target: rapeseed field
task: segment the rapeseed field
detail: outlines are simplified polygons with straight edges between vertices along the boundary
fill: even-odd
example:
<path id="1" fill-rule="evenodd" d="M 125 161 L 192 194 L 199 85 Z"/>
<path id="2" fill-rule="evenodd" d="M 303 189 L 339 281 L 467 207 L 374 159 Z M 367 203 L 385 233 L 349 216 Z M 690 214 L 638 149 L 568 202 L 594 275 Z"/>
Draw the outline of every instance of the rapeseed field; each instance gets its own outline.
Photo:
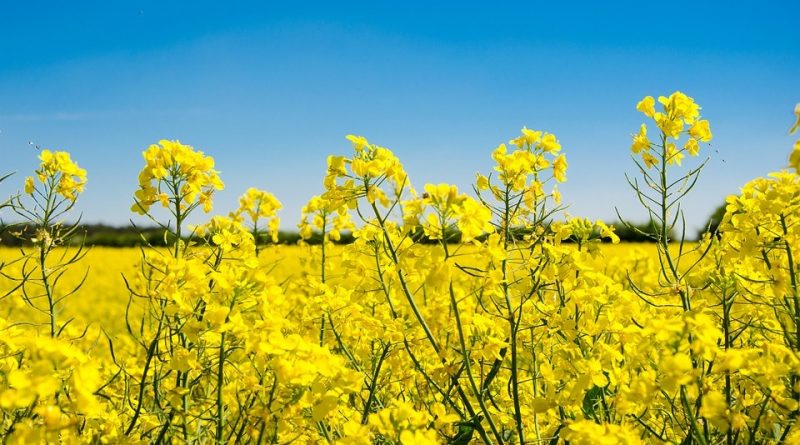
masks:
<path id="1" fill-rule="evenodd" d="M 4 443 L 465 444 L 735 444 L 800 443 L 800 210 L 800 141 L 793 146 L 788 168 L 744 184 L 739 195 L 730 196 L 720 230 L 691 243 L 681 234 L 683 197 L 702 184 L 703 154 L 712 138 L 711 127 L 692 98 L 678 91 L 667 97 L 645 97 L 637 106 L 645 121 L 632 138 L 632 192 L 653 220 L 652 244 L 619 244 L 613 226 L 565 214 L 558 185 L 568 179 L 568 160 L 555 134 L 528 129 L 494 149 L 470 191 L 445 183 L 415 186 L 393 151 L 351 134 L 352 151 L 328 157 L 320 195 L 309 199 L 297 226 L 303 238 L 322 233 L 322 245 L 256 245 L 255 235 L 275 236 L 280 225 L 280 197 L 264 190 L 249 189 L 234 212 L 214 215 L 213 194 L 225 186 L 212 157 L 177 141 L 164 140 L 147 148 L 133 199 L 131 210 L 163 225 L 168 246 L 123 250 L 64 245 L 80 236 L 68 223 L 90 175 L 67 152 L 42 150 L 37 171 L 19 183 L 24 191 L 6 202 L 2 211 L 36 227 L 21 249 L 2 249 L 0 322 L 0 434 Z M 345 231 L 355 234 L 353 245 L 333 245 Z M 188 216 L 208 213 L 205 224 L 187 225 Z M 461 243 L 447 242 L 456 231 Z"/>

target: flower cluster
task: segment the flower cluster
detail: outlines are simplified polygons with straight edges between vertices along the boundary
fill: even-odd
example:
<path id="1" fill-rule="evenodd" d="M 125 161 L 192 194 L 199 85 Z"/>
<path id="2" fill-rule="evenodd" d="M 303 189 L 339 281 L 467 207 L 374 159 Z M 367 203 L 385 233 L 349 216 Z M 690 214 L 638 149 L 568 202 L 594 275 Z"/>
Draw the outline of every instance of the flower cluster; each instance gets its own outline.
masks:
<path id="1" fill-rule="evenodd" d="M 404 211 L 404 223 L 407 229 L 412 229 L 419 225 L 419 221 L 429 208 L 422 227 L 425 235 L 431 240 L 447 240 L 449 230 L 453 225 L 457 229 L 462 241 L 471 241 L 483 234 L 493 231 L 491 211 L 473 198 L 465 194 L 459 194 L 456 186 L 448 184 L 426 184 L 421 198 L 409 200 L 403 203 Z"/>
<path id="2" fill-rule="evenodd" d="M 542 174 L 545 169 L 552 168 L 552 177 L 559 182 L 566 182 L 566 170 L 568 166 L 565 155 L 559 153 L 561 146 L 553 134 L 522 128 L 522 135 L 509 142 L 518 148 L 509 154 L 506 144 L 500 144 L 492 154 L 492 158 L 498 163 L 495 169 L 500 175 L 500 180 L 515 191 L 521 191 L 528 187 L 535 189 L 539 194 L 541 190 L 541 182 L 546 180 Z M 534 182 L 528 184 L 529 176 L 534 176 Z M 484 180 L 479 178 L 479 186 Z M 553 159 L 548 159 L 547 155 L 553 156 Z"/>
<path id="3" fill-rule="evenodd" d="M 317 196 L 312 197 L 303 207 L 301 213 L 301 221 L 298 225 L 300 235 L 302 239 L 307 240 L 311 238 L 315 232 L 322 234 L 326 240 L 335 241 L 340 241 L 342 232 L 347 231 L 353 231 L 355 228 L 347 205 L 345 205 L 340 201 L 330 201 L 327 197 Z"/>
<path id="4" fill-rule="evenodd" d="M 135 202 L 130 210 L 140 214 L 146 214 L 152 205 L 157 202 L 167 209 L 176 209 L 180 212 L 188 212 L 190 207 L 202 205 L 204 212 L 209 213 L 212 207 L 212 195 L 215 190 L 222 190 L 224 185 L 214 167 L 214 160 L 189 146 L 182 144 L 178 141 L 162 140 L 157 144 L 152 145 L 142 153 L 146 164 L 139 174 L 139 188 L 135 194 Z"/>
<path id="5" fill-rule="evenodd" d="M 345 204 L 351 207 L 356 206 L 356 201 L 359 197 L 366 196 L 369 204 L 389 205 L 390 196 L 400 197 L 405 188 L 409 187 L 407 175 L 398 158 L 388 149 L 368 142 L 366 138 L 360 136 L 348 135 L 347 139 L 351 141 L 355 153 L 352 157 L 336 156 L 329 156 L 327 172 L 323 184 L 326 190 L 326 199 L 332 202 L 335 207 Z M 390 186 L 389 190 L 384 189 L 384 184 Z"/>
<path id="6" fill-rule="evenodd" d="M 639 133 L 633 137 L 632 152 L 641 155 L 642 161 L 648 169 L 661 162 L 680 165 L 686 153 L 696 157 L 699 153 L 699 142 L 708 143 L 712 138 L 709 122 L 700 118 L 699 107 L 691 97 L 677 91 L 668 97 L 660 96 L 657 101 L 661 106 L 661 111 L 656 111 L 656 100 L 651 96 L 646 97 L 637 104 L 636 109 L 654 121 L 661 134 L 661 139 L 657 142 L 653 142 L 648 139 L 646 124 L 642 124 Z M 683 146 L 678 148 L 679 140 L 683 134 L 689 134 Z"/>
<path id="7" fill-rule="evenodd" d="M 86 171 L 78 166 L 71 158 L 68 152 L 60 151 L 52 152 L 46 149 L 41 151 L 39 158 L 41 162 L 40 166 L 35 172 L 40 183 L 46 185 L 54 190 L 65 199 L 71 201 L 75 201 L 79 193 L 83 192 L 86 182 Z M 24 190 L 26 194 L 33 195 L 37 188 L 34 178 L 29 176 L 25 180 L 25 185 Z"/>
<path id="8" fill-rule="evenodd" d="M 239 199 L 239 208 L 231 214 L 231 217 L 242 222 L 246 214 L 248 218 L 255 236 L 258 236 L 259 230 L 258 224 L 261 219 L 266 219 L 267 230 L 273 242 L 277 242 L 280 222 L 277 212 L 282 209 L 282 204 L 272 193 L 254 188 L 249 188 Z"/>

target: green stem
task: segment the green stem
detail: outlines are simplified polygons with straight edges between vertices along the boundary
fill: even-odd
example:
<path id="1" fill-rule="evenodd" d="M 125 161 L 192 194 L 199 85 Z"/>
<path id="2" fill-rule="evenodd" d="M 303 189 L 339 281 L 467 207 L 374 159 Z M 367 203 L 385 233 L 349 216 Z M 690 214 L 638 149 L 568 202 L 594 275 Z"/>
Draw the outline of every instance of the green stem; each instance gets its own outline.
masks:
<path id="1" fill-rule="evenodd" d="M 385 225 L 385 221 L 381 218 L 380 213 L 376 205 L 373 202 L 371 205 L 374 213 L 379 222 L 386 243 L 393 262 L 397 266 L 397 275 L 403 291 L 415 317 L 422 328 L 437 355 L 440 355 L 440 348 L 420 311 L 412 294 L 409 289 L 404 276 L 400 267 L 399 258 L 396 251 L 390 236 Z"/>
<path id="2" fill-rule="evenodd" d="M 795 343 L 794 348 L 795 352 L 800 351 L 800 298 L 792 249 L 790 243 L 786 238 L 788 234 L 788 229 L 785 217 L 782 213 L 780 219 L 783 235 L 784 244 L 787 257 L 787 263 L 789 270 L 790 282 L 792 289 L 792 295 L 794 310 L 793 319 L 795 326 Z M 797 373 L 793 371 L 792 376 L 792 388 L 793 398 L 800 403 L 800 392 L 796 389 L 800 380 Z"/>
<path id="3" fill-rule="evenodd" d="M 55 179 L 51 176 L 48 180 L 47 189 L 48 193 L 41 223 L 40 232 L 37 236 L 43 238 L 39 240 L 39 262 L 42 284 L 44 288 L 48 304 L 48 311 L 50 323 L 50 334 L 51 338 L 56 337 L 56 322 L 55 303 L 52 289 L 50 285 L 46 264 L 46 260 L 53 241 L 51 237 L 50 219 L 52 214 L 55 202 L 55 195 L 54 191 L 56 186 Z"/>
<path id="4" fill-rule="evenodd" d="M 686 390 L 683 385 L 680 389 L 680 397 L 687 415 L 688 415 L 690 423 L 690 437 L 694 431 L 696 432 L 696 436 L 701 445 L 709 445 L 705 437 L 701 432 L 698 427 L 697 419 L 694 414 L 691 406 L 686 395 Z"/>
<path id="5" fill-rule="evenodd" d="M 728 303 L 728 299 L 723 289 L 722 296 L 723 321 L 724 341 L 724 348 L 727 353 L 731 346 L 730 321 L 730 304 Z M 727 368 L 725 371 L 725 392 L 726 404 L 729 408 L 732 404 L 732 392 L 731 371 Z M 733 433 L 730 427 L 726 433 L 726 445 L 733 445 Z"/>
<path id="6" fill-rule="evenodd" d="M 680 283 L 680 276 L 674 264 L 671 253 L 669 251 L 668 226 L 668 188 L 667 163 L 668 161 L 666 136 L 662 131 L 661 138 L 661 155 L 660 182 L 660 192 L 661 230 L 659 242 L 663 250 L 663 253 L 668 265 L 675 284 Z M 690 309 L 688 302 L 681 293 L 682 304 L 685 311 Z M 665 279 L 667 277 L 665 272 Z"/>
<path id="7" fill-rule="evenodd" d="M 382 353 L 376 365 L 370 384 L 368 399 L 365 403 L 361 421 L 361 425 L 366 425 L 371 408 L 372 402 L 374 400 L 377 387 L 378 379 L 382 365 L 390 349 L 390 345 L 386 344 L 383 349 Z"/>
<path id="8" fill-rule="evenodd" d="M 503 280 L 502 284 L 504 297 L 507 309 L 507 319 L 510 331 L 509 333 L 511 352 L 511 390 L 514 407 L 514 416 L 518 439 L 520 444 L 525 444 L 525 437 L 522 425 L 522 417 L 519 390 L 518 360 L 517 341 L 517 330 L 515 310 L 511 301 L 510 297 L 507 272 L 507 258 L 503 258 L 501 265 Z M 510 232 L 511 211 L 509 194 L 511 189 L 507 184 L 504 196 L 504 220 L 503 224 L 504 234 L 504 251 L 508 251 Z"/>
<path id="9" fill-rule="evenodd" d="M 482 412 L 487 421 L 492 432 L 499 444 L 503 444 L 503 438 L 497 429 L 485 403 L 473 376 L 470 361 L 469 352 L 466 346 L 465 338 L 455 295 L 451 282 L 449 289 L 450 297 L 456 322 L 462 356 L 464 361 L 465 368 L 470 385 L 474 395 L 478 402 Z"/>
<path id="10" fill-rule="evenodd" d="M 143 403 L 147 374 L 154 356 L 157 343 L 160 337 L 161 330 L 163 325 L 163 311 L 161 318 L 160 316 L 158 327 L 155 336 L 148 347 L 146 359 L 140 384 L 136 409 L 129 425 L 125 432 L 125 435 L 129 435 L 135 426 L 140 415 Z"/>
<path id="11" fill-rule="evenodd" d="M 47 248 L 44 244 L 46 240 L 41 240 L 42 245 L 40 247 L 39 264 L 41 272 L 41 277 L 48 304 L 48 310 L 50 322 L 50 334 L 51 338 L 56 336 L 56 323 L 55 302 L 52 294 L 52 290 L 49 281 L 49 276 L 46 269 L 46 260 L 47 254 L 46 252 Z"/>
<path id="12" fill-rule="evenodd" d="M 175 259 L 180 258 L 180 247 L 182 232 L 182 222 L 184 215 L 181 214 L 180 202 L 180 198 L 176 193 L 175 202 L 176 231 L 176 237 L 174 249 L 174 255 Z"/>
<path id="13" fill-rule="evenodd" d="M 218 359 L 217 376 L 216 405 L 217 409 L 216 422 L 216 436 L 217 444 L 220 445 L 224 442 L 223 437 L 224 415 L 224 406 L 222 396 L 224 373 L 225 349 L 224 350 L 225 340 L 225 333 L 223 332 L 220 338 L 220 343 Z"/>
<path id="14" fill-rule="evenodd" d="M 326 282 L 326 236 L 327 218 L 327 214 L 323 209 L 322 214 L 323 222 L 321 252 L 321 281 L 324 285 Z M 324 346 L 326 318 L 324 312 L 321 316 L 320 324 L 319 343 L 321 347 Z"/>
<path id="15" fill-rule="evenodd" d="M 220 333 L 220 343 L 218 359 L 217 374 L 216 403 L 217 410 L 216 419 L 216 440 L 218 445 L 224 444 L 224 437 L 223 433 L 224 425 L 224 405 L 222 395 L 224 383 L 225 346 L 226 332 Z M 238 296 L 235 292 L 229 306 L 229 311 L 225 318 L 224 324 L 228 322 L 230 318 L 230 314 L 234 307 Z"/>

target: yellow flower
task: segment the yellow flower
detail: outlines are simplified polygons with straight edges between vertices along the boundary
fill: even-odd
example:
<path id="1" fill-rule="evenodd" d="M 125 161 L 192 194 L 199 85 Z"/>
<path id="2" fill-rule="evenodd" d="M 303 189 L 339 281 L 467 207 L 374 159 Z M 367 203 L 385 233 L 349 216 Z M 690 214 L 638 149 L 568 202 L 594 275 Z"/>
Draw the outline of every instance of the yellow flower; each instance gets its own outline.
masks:
<path id="1" fill-rule="evenodd" d="M 670 138 L 678 138 L 684 127 L 684 122 L 682 119 L 662 113 L 656 113 L 654 118 L 659 129 Z"/>
<path id="2" fill-rule="evenodd" d="M 449 208 L 453 204 L 455 204 L 458 197 L 458 191 L 456 186 L 454 185 L 442 183 L 443 184 L 427 184 L 424 186 L 425 194 L 423 197 L 427 203 L 436 206 L 442 210 Z"/>
<path id="3" fill-rule="evenodd" d="M 699 153 L 699 145 L 697 141 L 697 139 L 692 138 L 688 138 L 684 146 L 684 150 L 685 150 L 692 156 L 697 156 Z"/>
<path id="4" fill-rule="evenodd" d="M 646 168 L 651 168 L 659 163 L 658 159 L 650 153 L 648 152 L 644 152 L 641 154 L 642 158 L 642 159 L 645 164 Z"/>
<path id="5" fill-rule="evenodd" d="M 566 182 L 566 171 L 568 167 L 568 164 L 566 160 L 565 155 L 562 154 L 555 159 L 553 163 L 553 170 L 554 178 L 559 182 Z"/>
<path id="6" fill-rule="evenodd" d="M 522 135 L 510 141 L 510 143 L 515 145 L 519 148 L 523 148 L 532 146 L 535 144 L 539 143 L 542 138 L 542 131 L 537 131 L 531 130 L 524 126 L 521 131 Z"/>
<path id="7" fill-rule="evenodd" d="M 712 135 L 710 130 L 709 121 L 705 120 L 699 120 L 692 125 L 689 130 L 689 133 L 691 137 L 703 142 L 708 142 L 712 139 Z"/>
<path id="8" fill-rule="evenodd" d="M 729 428 L 728 415 L 728 407 L 724 395 L 718 392 L 712 392 L 704 395 L 699 414 L 711 423 L 715 427 L 725 432 Z"/>
<path id="9" fill-rule="evenodd" d="M 655 113 L 655 99 L 651 96 L 646 96 L 636 105 L 636 109 L 641 112 L 648 117 L 653 117 Z"/>
<path id="10" fill-rule="evenodd" d="M 477 174 L 476 185 L 477 189 L 480 190 L 488 190 L 490 186 L 489 182 L 487 177 L 481 174 Z"/>
<path id="11" fill-rule="evenodd" d="M 462 199 L 456 210 L 458 217 L 457 225 L 462 234 L 462 241 L 468 242 L 485 233 L 493 231 L 493 227 L 491 224 L 492 215 L 491 210 L 472 198 L 462 195 Z"/>
<path id="12" fill-rule="evenodd" d="M 612 243 L 616 244 L 620 242 L 620 239 L 618 235 L 616 235 L 614 226 L 609 226 L 602 221 L 598 219 L 595 224 L 600 232 L 600 236 L 606 238 L 611 239 Z"/>
<path id="13" fill-rule="evenodd" d="M 554 185 L 552 192 L 552 196 L 555 203 L 557 204 L 561 204 L 562 200 L 562 196 L 560 192 L 556 186 Z"/>
<path id="14" fill-rule="evenodd" d="M 239 207 L 233 214 L 239 216 L 246 214 L 254 225 L 259 219 L 264 218 L 268 219 L 276 217 L 277 212 L 282 208 L 282 204 L 272 193 L 254 188 L 249 188 L 239 199 Z"/>
<path id="15" fill-rule="evenodd" d="M 546 152 L 553 154 L 557 153 L 561 149 L 561 145 L 558 142 L 554 134 L 547 133 L 542 138 L 541 143 L 542 149 Z"/>
<path id="16" fill-rule="evenodd" d="M 344 176 L 347 174 L 346 165 L 346 160 L 344 156 L 328 156 L 328 170 L 327 174 L 336 177 Z"/>
<path id="17" fill-rule="evenodd" d="M 40 181 L 44 184 L 49 184 L 51 180 L 55 185 L 54 191 L 67 200 L 74 201 L 77 199 L 77 195 L 83 191 L 86 181 L 86 171 L 78 166 L 71 158 L 68 152 L 60 151 L 54 152 L 44 149 L 40 154 L 39 158 L 41 161 L 40 167 L 35 172 Z M 25 192 L 32 195 L 35 185 L 32 176 L 25 179 Z"/>
<path id="18" fill-rule="evenodd" d="M 663 106 L 666 113 L 669 119 L 681 119 L 691 125 L 699 116 L 699 111 L 700 107 L 696 104 L 692 98 L 679 91 L 676 91 L 668 97 L 661 96 L 658 100 Z"/>
<path id="19" fill-rule="evenodd" d="M 369 145 L 367 139 L 362 136 L 348 135 L 347 134 L 346 139 L 352 143 L 355 150 L 360 152 Z"/>
<path id="20" fill-rule="evenodd" d="M 214 191 L 223 189 L 224 185 L 214 167 L 214 159 L 178 141 L 162 140 L 154 144 L 142 153 L 146 165 L 139 174 L 139 188 L 135 193 L 135 202 L 131 209 L 137 213 L 146 214 L 152 204 L 159 202 L 165 208 L 180 204 L 181 208 L 188 208 L 196 204 L 202 205 L 205 212 L 210 212 L 212 205 L 211 196 Z M 169 190 L 171 199 L 164 200 L 158 189 Z"/>
<path id="21" fill-rule="evenodd" d="M 673 391 L 681 385 L 686 385 L 692 381 L 692 360 L 687 354 L 681 353 L 673 355 L 669 355 L 664 358 L 661 363 L 661 371 L 663 375 L 662 383 L 667 391 Z"/>
<path id="22" fill-rule="evenodd" d="M 570 444 L 579 445 L 593 445 L 598 444 L 607 445 L 638 445 L 643 443 L 636 431 L 626 425 L 604 424 L 598 424 L 592 421 L 587 420 L 571 421 L 562 435 L 564 439 L 568 440 Z"/>
<path id="23" fill-rule="evenodd" d="M 642 124 L 640 128 L 640 132 L 634 136 L 632 145 L 631 149 L 634 154 L 638 154 L 643 151 L 649 149 L 651 144 L 647 137 L 647 129 L 645 124 Z"/>
<path id="24" fill-rule="evenodd" d="M 666 154 L 667 164 L 676 164 L 680 166 L 684 156 L 683 152 L 678 150 L 674 143 L 667 143 L 667 152 Z"/>
<path id="25" fill-rule="evenodd" d="M 24 192 L 27 194 L 33 194 L 35 186 L 34 182 L 34 178 L 29 176 L 25 178 Z"/>
<path id="26" fill-rule="evenodd" d="M 42 417 L 46 426 L 54 429 L 60 426 L 62 422 L 62 412 L 58 406 L 49 405 L 38 406 L 35 412 Z"/>

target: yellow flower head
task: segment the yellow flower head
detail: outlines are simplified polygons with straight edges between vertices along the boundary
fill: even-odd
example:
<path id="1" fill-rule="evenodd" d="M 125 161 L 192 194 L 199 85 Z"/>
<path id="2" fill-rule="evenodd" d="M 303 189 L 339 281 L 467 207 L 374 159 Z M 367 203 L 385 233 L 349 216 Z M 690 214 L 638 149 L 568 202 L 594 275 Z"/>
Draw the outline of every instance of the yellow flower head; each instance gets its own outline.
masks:
<path id="1" fill-rule="evenodd" d="M 690 97 L 677 90 L 668 97 L 660 96 L 657 101 L 662 107 L 662 111 L 655 111 L 655 100 L 650 96 L 646 97 L 637 104 L 637 109 L 653 119 L 664 137 L 674 140 L 674 142 L 654 143 L 648 139 L 646 125 L 642 123 L 639 133 L 633 136 L 631 151 L 635 154 L 640 154 L 645 165 L 648 170 L 659 163 L 659 157 L 663 156 L 667 165 L 675 164 L 680 166 L 686 152 L 691 156 L 698 156 L 700 149 L 699 142 L 710 142 L 712 138 L 709 121 L 704 119 L 700 119 L 700 106 Z M 682 148 L 678 149 L 678 141 L 683 134 L 688 134 L 688 139 L 682 144 Z M 688 131 L 684 130 L 688 125 Z"/>
<path id="2" fill-rule="evenodd" d="M 245 213 L 255 228 L 257 228 L 258 221 L 262 218 L 268 220 L 267 227 L 268 225 L 273 242 L 277 242 L 278 233 L 277 233 L 280 221 L 276 214 L 282 207 L 281 203 L 272 193 L 254 188 L 249 188 L 239 199 L 240 207 L 231 215 L 234 219 L 241 220 Z"/>
<path id="3" fill-rule="evenodd" d="M 426 184 L 424 188 L 425 192 L 423 196 L 426 202 L 443 210 L 448 208 L 454 204 L 457 204 L 459 199 L 457 187 L 454 185 L 442 183 L 444 184 Z"/>
<path id="4" fill-rule="evenodd" d="M 77 195 L 83 191 L 86 181 L 86 171 L 78 166 L 70 157 L 69 153 L 64 151 L 50 152 L 52 151 L 44 149 L 40 154 L 39 158 L 41 162 L 40 167 L 35 172 L 40 182 L 48 186 L 52 186 L 54 191 L 66 199 L 73 201 L 77 200 Z M 28 177 L 25 181 L 24 193 L 33 194 L 35 187 L 35 183 L 33 177 Z"/>
<path id="5" fill-rule="evenodd" d="M 539 143 L 542 138 L 542 131 L 529 130 L 526 126 L 521 131 L 522 134 L 518 137 L 510 141 L 510 143 L 515 145 L 519 148 L 531 147 L 535 144 Z"/>
<path id="6" fill-rule="evenodd" d="M 541 144 L 543 150 L 548 153 L 555 154 L 561 149 L 561 145 L 557 140 L 554 134 L 547 133 L 542 137 Z"/>
<path id="7" fill-rule="evenodd" d="M 240 206 L 236 213 L 239 214 L 247 214 L 253 223 L 260 218 L 270 218 L 275 216 L 277 212 L 283 207 L 280 202 L 272 193 L 254 188 L 249 188 L 239 199 Z"/>
<path id="8" fill-rule="evenodd" d="M 679 91 L 677 91 L 668 97 L 661 96 L 658 100 L 663 106 L 666 114 L 671 119 L 682 119 L 688 124 L 692 124 L 699 116 L 700 107 L 696 104 L 692 98 Z"/>
<path id="9" fill-rule="evenodd" d="M 642 124 L 640 128 L 640 132 L 634 136 L 632 145 L 631 149 L 634 154 L 638 154 L 650 148 L 651 144 L 647 137 L 647 129 L 645 124 Z"/>
<path id="10" fill-rule="evenodd" d="M 465 195 L 456 209 L 457 219 L 457 226 L 462 235 L 462 241 L 468 242 L 485 233 L 492 232 L 494 227 L 491 224 L 492 215 L 491 210 L 479 202 Z"/>
<path id="11" fill-rule="evenodd" d="M 224 185 L 214 167 L 214 159 L 178 141 L 162 140 L 142 152 L 146 164 L 139 174 L 139 188 L 135 194 L 135 202 L 130 210 L 140 214 L 146 214 L 152 204 L 159 202 L 166 208 L 178 207 L 184 212 L 196 205 L 201 205 L 207 214 L 212 208 L 211 196 L 215 190 L 222 190 Z M 161 193 L 168 193 L 169 199 L 160 199 Z"/>
<path id="12" fill-rule="evenodd" d="M 659 162 L 657 158 L 650 153 L 648 152 L 643 152 L 641 155 L 643 161 L 648 169 L 653 167 L 654 166 L 659 164 Z"/>
<path id="13" fill-rule="evenodd" d="M 655 113 L 655 99 L 651 96 L 646 96 L 636 105 L 636 109 L 644 114 L 648 117 L 653 117 Z"/>
<path id="14" fill-rule="evenodd" d="M 215 245 L 219 247 L 225 252 L 230 252 L 238 250 L 240 253 L 249 254 L 255 250 L 254 237 L 242 225 L 232 218 L 221 216 L 214 216 L 208 223 L 194 228 L 196 234 L 211 241 Z"/>
<path id="15" fill-rule="evenodd" d="M 31 194 L 34 192 L 35 186 L 34 178 L 29 176 L 25 178 L 25 182 L 24 191 L 27 194 Z"/>
<path id="16" fill-rule="evenodd" d="M 689 133 L 691 137 L 703 142 L 709 142 L 712 138 L 709 122 L 706 120 L 698 120 L 689 128 Z"/>
<path id="17" fill-rule="evenodd" d="M 680 166 L 684 157 L 683 151 L 678 150 L 674 143 L 667 143 L 667 153 L 666 157 L 667 161 L 667 164 L 676 164 Z"/>
<path id="18" fill-rule="evenodd" d="M 568 166 L 565 155 L 562 154 L 555 159 L 553 163 L 553 170 L 554 178 L 559 182 L 566 182 L 566 173 Z"/>
<path id="19" fill-rule="evenodd" d="M 346 138 L 352 143 L 355 150 L 359 152 L 369 145 L 369 142 L 363 136 L 347 135 Z"/>

